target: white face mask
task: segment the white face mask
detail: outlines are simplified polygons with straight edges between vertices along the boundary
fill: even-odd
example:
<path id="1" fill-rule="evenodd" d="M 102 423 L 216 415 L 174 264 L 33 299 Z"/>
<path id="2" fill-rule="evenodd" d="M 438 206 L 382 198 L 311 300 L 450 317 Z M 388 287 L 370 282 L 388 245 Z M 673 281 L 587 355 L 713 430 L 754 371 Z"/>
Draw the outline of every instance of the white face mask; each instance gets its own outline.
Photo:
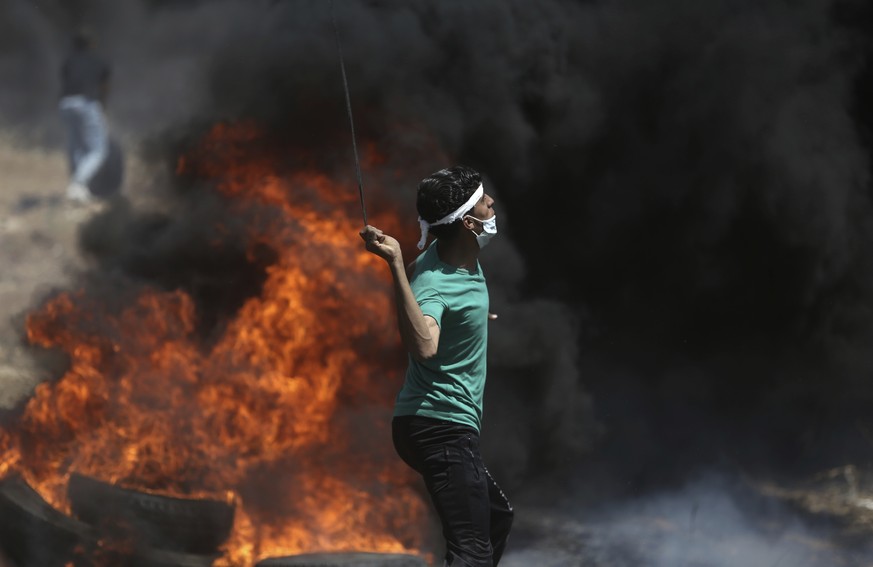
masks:
<path id="1" fill-rule="evenodd" d="M 488 243 L 497 233 L 497 227 L 496 214 L 490 218 L 485 220 L 479 219 L 470 215 L 465 215 L 481 223 L 483 227 L 482 233 L 476 235 L 476 240 L 480 248 L 484 248 Z"/>

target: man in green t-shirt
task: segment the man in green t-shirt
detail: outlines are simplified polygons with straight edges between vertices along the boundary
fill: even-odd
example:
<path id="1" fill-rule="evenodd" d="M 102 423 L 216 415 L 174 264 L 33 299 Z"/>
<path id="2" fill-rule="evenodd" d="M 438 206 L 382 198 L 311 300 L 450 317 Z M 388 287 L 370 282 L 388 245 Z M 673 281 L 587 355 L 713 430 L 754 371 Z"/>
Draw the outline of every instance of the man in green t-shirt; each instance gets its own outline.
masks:
<path id="1" fill-rule="evenodd" d="M 446 545 L 445 565 L 455 567 L 496 567 L 502 555 L 513 520 L 513 508 L 483 463 L 479 447 L 486 369 L 489 310 L 489 298 L 484 275 L 478 260 L 480 249 L 497 233 L 494 200 L 484 191 L 480 173 L 464 165 L 435 172 L 420 182 L 416 199 L 422 236 L 417 248 L 424 249 L 429 233 L 436 237 L 423 253 L 405 267 L 398 240 L 368 225 L 360 232 L 367 250 L 387 260 L 393 278 L 400 336 L 410 356 L 404 383 L 396 398 L 392 425 L 394 446 L 399 456 L 422 476 L 442 524 Z"/>

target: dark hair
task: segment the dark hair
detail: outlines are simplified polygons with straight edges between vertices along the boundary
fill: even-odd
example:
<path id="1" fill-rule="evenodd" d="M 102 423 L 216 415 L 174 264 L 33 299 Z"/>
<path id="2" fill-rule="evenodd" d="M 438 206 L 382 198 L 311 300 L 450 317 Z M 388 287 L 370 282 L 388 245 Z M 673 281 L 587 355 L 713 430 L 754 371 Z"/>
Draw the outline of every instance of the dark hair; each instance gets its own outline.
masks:
<path id="1" fill-rule="evenodd" d="M 440 170 L 423 179 L 419 185 L 417 195 L 417 210 L 420 217 L 428 222 L 434 222 L 448 215 L 463 205 L 478 188 L 481 183 L 481 174 L 469 166 L 459 165 L 453 167 Z M 456 233 L 460 223 L 456 221 L 452 224 L 431 226 L 429 232 L 437 238 L 451 239 Z"/>

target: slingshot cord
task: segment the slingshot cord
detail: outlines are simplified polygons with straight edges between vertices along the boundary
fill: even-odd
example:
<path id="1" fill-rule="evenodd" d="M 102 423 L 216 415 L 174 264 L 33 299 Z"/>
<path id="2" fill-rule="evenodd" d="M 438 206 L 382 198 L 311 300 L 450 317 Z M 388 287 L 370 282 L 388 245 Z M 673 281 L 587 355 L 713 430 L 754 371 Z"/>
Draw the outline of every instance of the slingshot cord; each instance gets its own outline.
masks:
<path id="1" fill-rule="evenodd" d="M 336 39 L 337 50 L 338 50 L 345 95 L 347 112 L 351 128 L 352 142 L 361 206 L 364 224 L 367 225 L 367 215 L 364 200 L 363 184 L 355 137 L 354 123 L 352 113 L 349 90 L 346 74 L 342 49 L 339 34 L 333 9 L 333 0 L 331 0 L 330 5 L 331 16 Z"/>

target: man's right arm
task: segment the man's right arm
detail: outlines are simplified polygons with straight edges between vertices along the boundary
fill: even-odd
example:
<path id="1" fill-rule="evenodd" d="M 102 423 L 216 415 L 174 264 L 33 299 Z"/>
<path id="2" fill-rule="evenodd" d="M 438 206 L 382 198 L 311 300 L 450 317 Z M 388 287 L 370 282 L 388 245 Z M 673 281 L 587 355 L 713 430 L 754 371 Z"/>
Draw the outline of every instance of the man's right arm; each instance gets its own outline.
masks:
<path id="1" fill-rule="evenodd" d="M 423 314 L 412 291 L 407 275 L 401 261 L 390 264 L 394 286 L 399 330 L 404 344 L 407 350 L 413 358 L 420 361 L 429 359 L 435 355 L 438 348 L 440 332 L 440 327 L 434 318 Z"/>
<path id="2" fill-rule="evenodd" d="M 99 86 L 99 96 L 101 104 L 105 107 L 107 106 L 109 93 L 110 75 L 110 70 L 107 64 L 102 74 Z"/>
<path id="3" fill-rule="evenodd" d="M 423 314 L 412 291 L 407 274 L 408 267 L 404 266 L 400 246 L 396 239 L 385 234 L 380 230 L 368 225 L 360 233 L 367 250 L 385 259 L 391 271 L 394 288 L 399 331 L 404 345 L 409 354 L 416 360 L 427 360 L 436 354 L 439 342 L 440 329 L 435 319 Z"/>
<path id="4" fill-rule="evenodd" d="M 63 98 L 66 93 L 66 87 L 68 79 L 68 68 L 69 66 L 68 59 L 65 59 L 62 63 L 60 67 L 60 71 L 59 75 L 61 88 L 59 94 L 59 99 Z"/>

